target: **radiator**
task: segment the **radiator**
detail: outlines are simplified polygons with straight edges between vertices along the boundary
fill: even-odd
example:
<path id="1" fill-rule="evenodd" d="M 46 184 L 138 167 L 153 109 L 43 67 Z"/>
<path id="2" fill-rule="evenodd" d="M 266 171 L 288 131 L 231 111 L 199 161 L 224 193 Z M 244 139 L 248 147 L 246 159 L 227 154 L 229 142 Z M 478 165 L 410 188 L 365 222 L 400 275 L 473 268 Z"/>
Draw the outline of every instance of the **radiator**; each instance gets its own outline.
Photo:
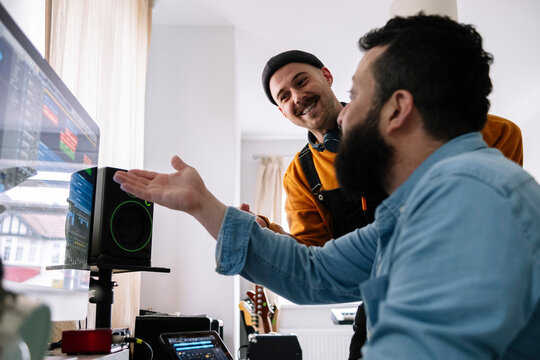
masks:
<path id="1" fill-rule="evenodd" d="M 280 328 L 279 332 L 285 334 L 295 334 L 299 341 L 302 351 L 302 360 L 348 360 L 349 347 L 351 339 L 353 333 L 352 329 L 352 325 L 343 325 L 336 328 Z"/>

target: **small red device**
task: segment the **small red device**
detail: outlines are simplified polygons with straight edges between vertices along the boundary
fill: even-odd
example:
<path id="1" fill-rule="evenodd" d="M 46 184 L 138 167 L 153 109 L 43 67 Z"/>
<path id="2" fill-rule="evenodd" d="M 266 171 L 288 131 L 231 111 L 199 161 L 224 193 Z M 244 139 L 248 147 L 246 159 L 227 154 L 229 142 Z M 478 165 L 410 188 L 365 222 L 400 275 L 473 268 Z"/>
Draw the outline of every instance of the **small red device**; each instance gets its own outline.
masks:
<path id="1" fill-rule="evenodd" d="M 112 338 L 112 329 L 94 329 L 92 330 L 75 330 L 63 331 L 62 336 L 62 343 L 61 348 L 63 353 L 72 354 L 102 354 L 111 352 Z"/>

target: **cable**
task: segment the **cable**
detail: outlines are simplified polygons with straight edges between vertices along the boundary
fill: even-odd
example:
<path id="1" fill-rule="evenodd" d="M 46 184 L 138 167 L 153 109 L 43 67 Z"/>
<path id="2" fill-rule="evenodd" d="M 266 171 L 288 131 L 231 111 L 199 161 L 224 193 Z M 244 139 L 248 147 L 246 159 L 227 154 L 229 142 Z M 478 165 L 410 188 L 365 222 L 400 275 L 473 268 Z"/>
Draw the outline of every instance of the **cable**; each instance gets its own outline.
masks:
<path id="1" fill-rule="evenodd" d="M 149 349 L 150 355 L 149 360 L 152 360 L 153 358 L 153 351 L 151 346 L 145 341 L 139 338 L 131 337 L 123 337 L 123 341 L 129 343 L 139 344 L 143 344 Z"/>
<path id="2" fill-rule="evenodd" d="M 246 351 L 246 356 L 244 359 L 241 355 L 241 350 L 245 348 L 246 349 L 248 349 L 248 345 L 243 345 L 239 347 L 237 351 L 237 357 L 239 360 L 243 360 L 248 359 L 247 355 L 248 355 Z"/>
<path id="3" fill-rule="evenodd" d="M 52 343 L 49 344 L 49 346 L 48 350 L 51 351 L 58 348 L 61 348 L 62 344 L 62 340 L 59 340 L 59 341 Z"/>

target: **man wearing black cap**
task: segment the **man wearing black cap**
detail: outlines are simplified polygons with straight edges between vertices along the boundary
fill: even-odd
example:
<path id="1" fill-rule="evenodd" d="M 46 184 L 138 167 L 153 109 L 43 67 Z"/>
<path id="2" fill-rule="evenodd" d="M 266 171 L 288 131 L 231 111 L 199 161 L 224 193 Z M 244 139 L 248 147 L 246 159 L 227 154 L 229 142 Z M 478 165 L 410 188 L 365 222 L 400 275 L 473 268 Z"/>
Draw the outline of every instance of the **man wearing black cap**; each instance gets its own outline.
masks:
<path id="1" fill-rule="evenodd" d="M 291 233 L 299 242 L 307 245 L 321 246 L 330 239 L 338 237 L 372 222 L 375 208 L 387 196 L 383 190 L 363 195 L 360 203 L 349 201 L 339 187 L 335 174 L 334 163 L 341 136 L 337 121 L 338 115 L 343 107 L 331 89 L 333 78 L 330 72 L 317 57 L 309 53 L 293 49 L 275 56 L 267 62 L 262 75 L 262 83 L 269 100 L 278 107 L 282 114 L 294 124 L 308 129 L 309 142 L 295 158 L 286 171 L 283 182 L 287 197 L 285 206 Z M 366 338 L 364 311 L 360 307 L 353 327 L 355 331 L 350 348 L 350 359 L 356 359 L 362 356 L 360 350 Z M 272 230 L 276 230 L 275 224 L 267 224 Z"/>
<path id="2" fill-rule="evenodd" d="M 331 88 L 333 81 L 332 74 L 317 57 L 304 51 L 290 50 L 274 56 L 266 63 L 262 75 L 263 88 L 270 102 L 277 106 L 283 115 L 294 124 L 308 129 L 308 143 L 295 157 L 287 169 L 283 181 L 284 189 L 287 195 L 285 207 L 291 235 L 299 242 L 309 246 L 321 246 L 330 239 L 338 237 L 370 223 L 374 220 L 374 210 L 387 195 L 382 189 L 363 193 L 360 202 L 354 202 L 342 192 L 336 178 L 334 163 L 341 136 L 337 121 L 338 115 L 344 106 L 336 97 Z M 521 134 L 519 128 L 510 121 L 488 114 L 488 120 L 482 134 L 488 145 L 498 148 L 508 157 L 521 165 L 523 160 Z M 360 348 L 365 341 L 365 311 L 360 307 L 353 326 L 355 331 L 350 348 L 350 359 L 361 358 Z M 283 232 L 279 225 L 270 223 L 265 217 L 259 215 L 259 224 L 277 232 Z"/>
<path id="3" fill-rule="evenodd" d="M 325 242 L 372 222 L 374 209 L 386 195 L 381 191 L 374 194 L 365 194 L 360 204 L 348 201 L 339 188 L 334 171 L 334 162 L 341 137 L 336 118 L 343 107 L 331 89 L 333 78 L 330 72 L 317 57 L 309 53 L 297 50 L 292 50 L 274 56 L 267 62 L 262 75 L 263 86 L 270 101 L 279 107 L 282 114 L 294 124 L 307 129 L 309 142 L 297 155 L 287 170 L 284 179 L 284 187 L 287 194 L 286 208 L 291 234 L 301 243 L 311 246 L 322 246 Z"/>

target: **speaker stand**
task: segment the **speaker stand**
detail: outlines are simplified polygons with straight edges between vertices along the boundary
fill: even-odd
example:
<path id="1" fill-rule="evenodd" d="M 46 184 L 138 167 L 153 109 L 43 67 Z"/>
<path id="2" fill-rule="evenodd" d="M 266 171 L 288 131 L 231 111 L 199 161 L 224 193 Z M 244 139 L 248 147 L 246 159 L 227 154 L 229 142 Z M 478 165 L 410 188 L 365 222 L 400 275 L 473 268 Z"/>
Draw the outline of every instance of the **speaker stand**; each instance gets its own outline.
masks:
<path id="1" fill-rule="evenodd" d="M 100 268 L 97 281 L 91 278 L 90 285 L 95 290 L 95 294 L 89 299 L 90 303 L 96 304 L 96 313 L 95 328 L 111 328 L 111 312 L 114 296 L 113 287 L 117 285 L 112 280 L 112 269 L 104 269 Z"/>
<path id="2" fill-rule="evenodd" d="M 123 265 L 121 269 L 112 269 L 116 265 L 108 264 L 103 264 L 97 268 L 97 274 L 94 270 L 91 275 L 99 277 L 96 279 L 91 277 L 90 282 L 91 288 L 95 289 L 95 294 L 89 300 L 90 303 L 96 304 L 96 315 L 95 328 L 111 328 L 111 321 L 112 307 L 114 296 L 113 288 L 118 285 L 112 281 L 112 276 L 113 272 L 117 273 L 138 271 L 159 272 L 170 272 L 169 268 L 148 267 Z"/>

